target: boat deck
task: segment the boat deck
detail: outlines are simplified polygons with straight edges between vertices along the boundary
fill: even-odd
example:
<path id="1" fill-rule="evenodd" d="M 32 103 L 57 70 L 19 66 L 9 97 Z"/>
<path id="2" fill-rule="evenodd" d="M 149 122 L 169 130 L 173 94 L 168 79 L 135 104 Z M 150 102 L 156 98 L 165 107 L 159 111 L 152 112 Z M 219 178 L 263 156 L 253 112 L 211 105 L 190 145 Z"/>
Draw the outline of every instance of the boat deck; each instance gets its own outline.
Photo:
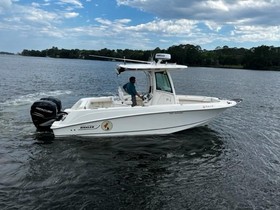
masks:
<path id="1" fill-rule="evenodd" d="M 91 109 L 107 108 L 114 107 L 122 107 L 131 106 L 131 102 L 130 100 L 126 100 L 124 101 L 117 97 L 113 97 L 112 96 L 108 97 L 98 97 L 86 98 L 80 99 L 77 103 L 72 106 L 71 110 Z M 177 96 L 178 102 L 178 104 L 186 104 L 207 103 L 212 103 L 219 102 L 219 99 L 214 97 L 199 96 L 183 95 L 179 95 Z M 144 102 L 139 98 L 137 98 L 137 102 L 138 106 L 145 106 Z"/>

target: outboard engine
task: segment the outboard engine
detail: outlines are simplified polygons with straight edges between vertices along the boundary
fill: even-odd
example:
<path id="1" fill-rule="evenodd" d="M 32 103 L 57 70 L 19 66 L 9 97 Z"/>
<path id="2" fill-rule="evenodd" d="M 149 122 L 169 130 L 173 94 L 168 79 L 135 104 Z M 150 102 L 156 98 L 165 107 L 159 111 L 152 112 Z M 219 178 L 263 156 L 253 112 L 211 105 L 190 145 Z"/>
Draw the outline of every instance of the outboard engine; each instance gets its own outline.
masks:
<path id="1" fill-rule="evenodd" d="M 33 123 L 39 131 L 40 130 L 50 130 L 50 128 L 53 122 L 61 119 L 63 115 L 68 114 L 65 112 L 61 112 L 62 105 L 60 100 L 56 98 L 52 97 L 48 97 L 46 98 L 41 98 L 40 100 L 36 101 L 32 104 L 30 112 Z"/>

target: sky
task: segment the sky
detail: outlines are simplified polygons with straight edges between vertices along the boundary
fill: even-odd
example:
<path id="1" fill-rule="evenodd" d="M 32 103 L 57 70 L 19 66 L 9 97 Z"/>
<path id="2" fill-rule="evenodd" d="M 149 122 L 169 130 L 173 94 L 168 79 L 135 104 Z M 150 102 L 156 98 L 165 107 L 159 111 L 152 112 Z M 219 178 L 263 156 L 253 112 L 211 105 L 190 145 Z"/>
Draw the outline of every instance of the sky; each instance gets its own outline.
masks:
<path id="1" fill-rule="evenodd" d="M 280 47 L 280 0 L 32 0 L 0 0 L 0 51 L 12 52 L 16 53 L 26 49 L 42 50 L 54 47 L 69 49 L 99 50 L 104 48 L 111 49 L 128 49 L 151 50 L 156 48 L 165 49 L 174 45 L 187 44 L 198 45 L 203 49 L 209 50 L 225 46 L 250 48 L 264 45 Z"/>

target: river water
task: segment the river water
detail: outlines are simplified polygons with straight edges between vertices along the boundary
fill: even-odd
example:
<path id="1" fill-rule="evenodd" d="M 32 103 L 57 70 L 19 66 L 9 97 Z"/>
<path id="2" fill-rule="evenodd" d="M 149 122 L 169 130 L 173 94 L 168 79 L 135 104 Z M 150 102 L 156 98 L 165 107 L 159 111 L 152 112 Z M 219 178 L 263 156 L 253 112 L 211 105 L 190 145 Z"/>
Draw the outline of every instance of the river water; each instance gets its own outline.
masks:
<path id="1" fill-rule="evenodd" d="M 169 135 L 157 136 L 105 138 L 70 138 L 56 139 L 51 135 L 37 133 L 29 115 L 30 107 L 34 101 L 46 96 L 54 96 L 62 100 L 63 109 L 69 107 L 81 97 L 108 95 L 115 95 L 117 86 L 127 81 L 128 75 L 118 79 L 114 71 L 115 62 L 40 58 L 0 55 L 0 204 L 0 209 L 149 209 L 280 209 L 280 79 L 280 72 L 239 70 L 235 69 L 194 68 L 172 73 L 178 94 L 188 94 L 214 96 L 227 99 L 242 98 L 243 102 L 226 111 L 207 126 Z M 143 79 L 141 75 L 137 75 L 137 87 L 141 91 Z"/>

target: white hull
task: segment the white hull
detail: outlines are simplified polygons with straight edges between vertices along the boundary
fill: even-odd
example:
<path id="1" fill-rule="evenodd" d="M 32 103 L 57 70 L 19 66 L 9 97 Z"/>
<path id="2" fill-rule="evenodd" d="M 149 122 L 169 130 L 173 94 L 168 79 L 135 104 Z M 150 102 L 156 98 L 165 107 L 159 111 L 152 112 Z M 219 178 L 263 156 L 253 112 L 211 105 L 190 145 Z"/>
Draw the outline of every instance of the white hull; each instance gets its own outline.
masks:
<path id="1" fill-rule="evenodd" d="M 204 125 L 206 124 L 220 113 L 226 109 L 237 104 L 232 101 L 219 101 L 221 102 L 197 104 L 187 104 L 179 105 L 181 104 L 154 106 L 148 107 L 142 106 L 136 107 L 104 108 L 92 110 L 71 110 L 65 120 L 56 122 L 51 127 L 56 137 L 63 136 L 87 136 L 91 137 L 108 136 L 149 135 L 168 134 Z"/>

